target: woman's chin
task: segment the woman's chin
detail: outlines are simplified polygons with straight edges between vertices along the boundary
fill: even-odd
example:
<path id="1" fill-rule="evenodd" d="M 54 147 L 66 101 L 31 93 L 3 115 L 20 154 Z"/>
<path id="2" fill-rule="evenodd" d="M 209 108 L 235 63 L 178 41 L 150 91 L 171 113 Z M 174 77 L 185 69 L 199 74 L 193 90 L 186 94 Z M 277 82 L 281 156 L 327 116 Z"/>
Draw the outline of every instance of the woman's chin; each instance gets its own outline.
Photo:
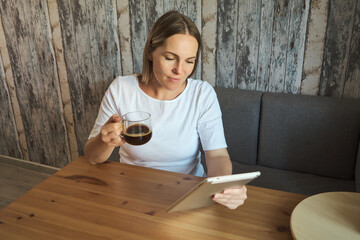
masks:
<path id="1" fill-rule="evenodd" d="M 184 84 L 185 83 L 175 82 L 169 82 L 169 84 L 166 84 L 166 88 L 170 91 L 172 91 L 183 90 Z"/>

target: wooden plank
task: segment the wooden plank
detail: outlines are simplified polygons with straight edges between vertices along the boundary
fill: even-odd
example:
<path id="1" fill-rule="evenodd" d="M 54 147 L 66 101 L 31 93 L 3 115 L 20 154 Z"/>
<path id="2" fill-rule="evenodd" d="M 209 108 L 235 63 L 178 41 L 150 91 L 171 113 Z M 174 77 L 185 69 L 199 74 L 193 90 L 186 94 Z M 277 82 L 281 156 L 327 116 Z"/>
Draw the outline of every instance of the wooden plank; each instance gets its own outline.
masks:
<path id="1" fill-rule="evenodd" d="M 324 47 L 326 32 L 328 14 L 329 0 L 311 0 L 310 8 L 309 13 L 308 29 L 305 51 L 303 71 L 303 79 L 301 85 L 301 94 L 312 95 L 317 95 L 319 90 L 320 77 L 321 73 L 321 69 L 323 58 Z"/>
<path id="2" fill-rule="evenodd" d="M 94 86 L 96 95 L 93 97 L 96 102 L 95 107 L 91 109 L 92 113 L 94 116 L 94 120 L 89 126 L 89 134 L 93 126 L 93 124 L 97 115 L 100 104 L 105 92 L 110 84 L 117 76 L 121 74 L 121 65 L 120 48 L 117 27 L 117 21 L 116 0 L 97 0 L 89 3 L 89 16 L 90 20 L 89 29 L 89 34 L 92 56 L 92 66 L 100 75 L 95 75 Z"/>
<path id="3" fill-rule="evenodd" d="M 343 95 L 344 98 L 351 98 L 360 99 L 360 1 L 357 0 L 357 4 L 356 9 L 354 16 L 354 21 L 351 40 L 350 44 L 350 48 L 349 59 L 347 68 L 346 73 L 345 83 Z"/>
<path id="4" fill-rule="evenodd" d="M 105 6 L 109 3 L 104 1 L 83 1 L 84 17 L 87 21 L 85 25 L 88 29 L 84 32 L 84 40 L 89 42 L 90 47 L 86 49 L 79 45 L 76 47 L 83 55 L 87 50 L 89 59 L 87 68 L 92 66 L 92 73 L 94 74 L 91 78 L 89 75 L 89 84 L 87 87 L 91 88 L 92 96 L 88 96 L 86 100 L 94 103 L 97 107 L 95 110 L 91 104 L 87 104 L 86 112 L 96 116 L 89 119 L 91 122 L 95 122 L 96 117 L 101 100 L 110 82 L 115 78 L 116 74 L 111 74 L 111 77 L 107 76 L 109 69 L 113 69 L 112 62 L 106 61 L 107 49 L 112 48 L 111 45 L 112 41 L 108 38 L 111 36 L 111 29 L 110 32 L 107 23 L 106 11 Z M 89 123 L 87 136 L 93 127 Z M 116 57 L 116 49 L 114 54 Z M 76 34 L 78 40 L 78 33 L 77 35 Z M 104 83 L 108 81 L 105 85 Z"/>
<path id="5" fill-rule="evenodd" d="M 38 172 L 45 174 L 51 175 L 55 173 L 61 169 L 59 168 L 53 167 L 51 166 L 38 163 L 26 160 L 24 160 L 16 158 L 3 155 L 0 155 L 0 164 L 4 164 L 14 166 L 21 168 L 30 170 Z"/>
<path id="6" fill-rule="evenodd" d="M 218 1 L 217 24 L 217 54 L 216 58 L 217 64 L 217 71 L 216 73 L 217 81 L 216 85 L 220 87 L 234 87 L 235 83 L 235 74 L 236 48 L 237 18 L 237 1 L 233 0 L 230 1 L 220 0 Z"/>
<path id="7" fill-rule="evenodd" d="M 129 1 L 127 0 L 117 0 L 117 8 L 118 24 L 118 28 L 120 43 L 122 74 L 124 75 L 128 75 L 133 73 L 133 62 L 131 42 L 130 26 L 129 5 Z"/>
<path id="8" fill-rule="evenodd" d="M 263 1 L 261 7 L 260 31 L 259 42 L 259 48 L 257 70 L 257 83 L 256 90 L 263 91 L 267 91 L 269 87 L 270 69 L 271 58 L 272 44 L 273 22 L 274 8 L 274 1 Z"/>
<path id="9" fill-rule="evenodd" d="M 117 4 L 117 0 L 111 0 L 107 6 L 107 11 L 105 12 L 109 15 L 108 18 L 108 26 L 111 31 L 111 38 L 112 42 L 111 44 L 112 48 L 107 48 L 108 50 L 108 61 L 112 59 L 115 60 L 113 64 L 113 69 L 108 73 L 112 73 L 113 79 L 111 79 L 110 83 L 116 76 L 121 75 L 123 74 L 121 62 L 121 51 L 120 40 L 118 31 L 118 27 Z M 114 54 L 114 51 L 116 51 L 116 54 Z"/>
<path id="10" fill-rule="evenodd" d="M 44 85 L 44 89 L 40 93 L 44 107 L 43 109 L 42 118 L 32 117 L 33 126 L 35 121 L 38 125 L 36 130 L 39 131 L 38 141 L 43 143 L 35 157 L 43 156 L 41 148 L 45 148 L 45 160 L 34 160 L 51 166 L 62 167 L 71 162 L 69 143 L 68 140 L 63 108 L 61 100 L 61 93 L 56 65 L 56 58 L 51 37 L 51 30 L 47 2 L 46 0 L 41 0 L 27 6 L 24 3 L 24 14 L 31 8 L 31 18 L 34 21 L 28 21 L 32 33 L 28 36 L 34 40 L 34 47 L 31 51 L 32 57 L 32 62 L 35 74 L 32 78 L 40 78 L 39 83 Z M 45 127 L 44 133 L 39 132 Z M 33 134 L 34 132 L 28 133 Z"/>
<path id="11" fill-rule="evenodd" d="M 24 131 L 24 127 L 23 123 L 19 104 L 16 91 L 15 89 L 15 85 L 13 73 L 10 59 L 6 42 L 5 35 L 2 22 L 2 16 L 0 16 L 0 48 L 3 66 L 4 67 L 5 75 L 4 77 L 7 84 L 10 99 L 12 107 L 13 114 L 16 126 L 18 138 L 18 143 L 20 146 L 21 154 L 21 158 L 26 160 L 30 159 L 28 152 L 26 136 Z M 14 34 L 14 32 L 11 33 Z"/>
<path id="12" fill-rule="evenodd" d="M 66 124 L 67 132 L 71 155 L 71 159 L 76 159 L 79 155 L 74 125 L 74 119 L 69 86 L 67 75 L 67 70 L 65 61 L 64 56 L 64 50 L 62 40 L 60 25 L 59 15 L 57 1 L 55 0 L 48 0 L 49 18 L 51 26 L 52 35 L 53 43 L 55 51 L 57 67 L 60 85 L 61 93 L 61 97 L 64 110 L 64 115 Z"/>
<path id="13" fill-rule="evenodd" d="M 117 30 L 117 17 L 116 4 L 115 0 L 97 0 L 89 3 L 89 35 L 91 48 L 92 64 L 95 71 L 95 76 L 94 81 L 96 94 L 96 100 L 100 103 L 107 88 L 115 77 L 121 74 L 120 49 L 119 40 Z M 98 109 L 96 111 L 97 114 Z"/>
<path id="14" fill-rule="evenodd" d="M 201 0 L 188 0 L 188 4 L 186 16 L 187 16 L 194 22 L 198 29 L 201 34 L 202 21 L 202 17 L 201 13 L 202 5 Z"/>
<path id="15" fill-rule="evenodd" d="M 275 3 L 274 8 L 272 42 L 271 60 L 270 69 L 270 73 L 269 86 L 268 91 L 273 92 L 283 92 L 284 90 L 285 73 L 286 63 L 286 52 L 288 44 L 288 32 L 290 16 L 289 9 L 291 5 L 291 0 L 277 0 Z"/>
<path id="16" fill-rule="evenodd" d="M 4 196 L 0 193 L 0 209 L 1 209 L 5 207 L 11 203 L 13 200 L 14 202 L 14 199 L 10 197 Z M 14 237 L 13 239 L 15 239 Z"/>
<path id="17" fill-rule="evenodd" d="M 46 174 L 39 172 L 30 170 L 16 166 L 9 165 L 0 163 L 0 190 L 1 188 L 0 195 L 0 209 L 4 207 L 24 194 L 43 181 L 48 178 L 51 174 Z"/>
<path id="18" fill-rule="evenodd" d="M 18 158 L 22 158 L 17 132 L 15 124 L 14 117 L 11 105 L 11 101 L 7 85 L 5 79 L 5 73 L 1 56 L 0 57 L 0 103 L 1 101 L 0 108 L 0 126 L 1 124 L 0 133 L 0 154 L 6 155 Z"/>
<path id="19" fill-rule="evenodd" d="M 74 125 L 76 136 L 77 148 L 81 156 L 83 145 L 79 143 L 84 143 L 85 135 L 88 134 L 87 125 L 85 106 L 85 101 L 84 97 L 82 93 L 82 83 L 86 80 L 84 76 L 82 76 L 84 71 L 83 68 L 84 68 L 81 64 L 87 60 L 84 58 L 78 58 L 77 47 L 77 41 L 75 33 L 75 28 L 77 27 L 74 22 L 73 10 L 70 4 L 69 0 L 61 0 L 57 1 L 58 7 L 61 32 L 63 38 L 64 58 L 66 63 L 67 75 L 68 82 L 70 93 L 70 101 L 72 106 L 74 119 Z M 80 9 L 77 16 L 78 19 L 81 15 Z M 88 93 L 91 95 L 91 92 Z"/>
<path id="20" fill-rule="evenodd" d="M 188 0 L 178 0 L 174 1 L 174 10 L 178 11 L 183 14 L 186 15 L 187 13 L 188 8 L 187 1 Z"/>
<path id="21" fill-rule="evenodd" d="M 290 13 L 291 18 L 290 19 L 288 47 L 287 49 L 286 64 L 285 83 L 284 92 L 287 93 L 291 93 L 296 94 L 300 93 L 304 56 L 307 24 L 309 8 L 309 0 L 292 0 L 291 4 Z"/>
<path id="22" fill-rule="evenodd" d="M 113 79 L 122 74 L 121 63 L 121 55 L 120 46 L 117 28 L 117 17 L 116 0 L 108 0 L 103 8 L 105 9 L 104 13 L 106 16 L 106 20 L 105 24 L 106 28 L 103 26 L 98 26 L 106 29 L 104 32 L 105 35 L 101 35 L 101 33 L 97 32 L 97 34 L 101 40 L 104 50 L 105 55 L 104 55 L 102 60 L 104 64 L 111 66 L 110 68 L 107 68 L 103 75 L 103 80 L 107 81 L 107 84 L 104 84 L 105 90 L 101 97 L 102 100 L 103 95 Z M 96 12 L 95 16 L 99 14 Z M 100 3 L 103 1 L 99 1 L 99 5 Z"/>
<path id="23" fill-rule="evenodd" d="M 229 210 L 218 204 L 208 208 L 194 210 L 190 212 L 166 213 L 164 209 L 198 183 L 202 179 L 169 172 L 118 163 L 112 163 L 92 165 L 80 158 L 54 175 L 0 212 L 1 229 L 0 234 L 7 237 L 11 234 L 16 234 L 18 239 L 25 235 L 33 239 L 54 239 L 50 236 L 61 236 L 70 239 L 100 239 L 114 239 L 114 235 L 119 239 L 217 239 L 291 239 L 290 226 L 290 215 L 295 206 L 307 196 L 251 186 L 247 187 L 249 197 L 244 206 L 236 210 Z"/>
<path id="24" fill-rule="evenodd" d="M 185 15 L 187 15 L 188 11 L 188 4 L 192 4 L 192 0 L 164 0 L 163 4 L 164 12 L 164 13 L 169 11 L 174 10 L 179 12 Z M 197 0 L 193 0 L 195 1 Z"/>
<path id="25" fill-rule="evenodd" d="M 96 36 L 97 41 L 95 41 L 98 51 L 99 49 L 100 64 L 99 66 L 102 71 L 102 76 L 96 81 L 104 81 L 103 88 L 100 92 L 100 98 L 102 99 L 104 93 L 109 85 L 115 77 L 121 74 L 120 48 L 118 35 L 117 28 L 117 21 L 116 0 L 98 0 L 94 2 L 93 12 L 91 11 L 94 24 L 92 26 L 92 30 L 93 36 Z M 97 55 L 92 55 L 96 58 Z"/>
<path id="26" fill-rule="evenodd" d="M 75 125 L 79 154 L 82 155 L 84 145 L 95 121 L 100 103 L 105 91 L 115 76 L 120 74 L 121 70 L 120 61 L 120 50 L 116 22 L 116 10 L 115 1 L 98 1 L 94 2 L 82 1 L 65 1 L 58 1 L 62 35 L 65 36 L 64 45 L 65 59 L 67 64 L 68 76 L 72 105 L 74 112 Z"/>
<path id="27" fill-rule="evenodd" d="M 194 22 L 198 29 L 201 35 L 202 18 L 201 13 L 201 0 L 188 0 L 188 6 L 187 13 L 186 15 Z M 200 53 L 199 58 L 199 60 L 197 68 L 193 78 L 197 79 L 201 79 L 202 65 L 202 53 Z"/>
<path id="28" fill-rule="evenodd" d="M 170 11 L 170 10 L 174 10 L 175 0 L 163 0 L 163 3 L 164 13 Z"/>
<path id="29" fill-rule="evenodd" d="M 202 41 L 203 45 L 202 54 L 202 74 L 201 78 L 205 81 L 209 82 L 214 87 L 216 83 L 216 48 L 217 16 L 217 0 L 202 0 L 202 23 L 203 21 L 202 28 Z"/>
<path id="30" fill-rule="evenodd" d="M 237 30 L 236 51 L 236 82 L 237 88 L 243 89 L 254 90 L 256 89 L 258 54 L 259 48 L 258 50 L 261 11 L 261 2 L 257 1 L 249 0 L 240 1 L 238 8 Z"/>
<path id="31" fill-rule="evenodd" d="M 92 64 L 89 37 L 89 20 L 86 7 L 84 1 L 77 1 L 61 0 L 56 3 L 58 3 L 61 29 L 63 38 L 64 55 L 67 68 L 68 79 L 74 118 L 75 130 L 76 132 L 79 155 L 83 155 L 83 147 L 89 133 L 90 125 L 94 123 L 96 115 L 95 109 L 91 110 L 93 103 L 94 105 L 98 102 L 91 96 L 97 95 L 94 92 L 95 85 L 93 80 L 95 75 Z"/>
<path id="32" fill-rule="evenodd" d="M 17 3 L 16 7 L 12 2 L 8 1 L 0 6 L 2 14 L 5 33 L 6 38 L 12 40 L 7 41 L 9 53 L 15 77 L 15 83 L 17 94 L 20 104 L 21 115 L 24 123 L 24 130 L 27 138 L 30 160 L 54 166 L 63 166 L 70 161 L 69 148 L 66 136 L 62 108 L 58 93 L 60 92 L 56 70 L 54 52 L 51 43 L 50 29 L 46 2 L 43 0 L 30 5 L 26 2 Z"/>
<path id="33" fill-rule="evenodd" d="M 147 28 L 146 37 L 154 24 L 157 20 L 163 13 L 163 2 L 161 1 L 153 0 L 149 0 L 147 1 L 146 2 L 146 24 Z"/>
<path id="34" fill-rule="evenodd" d="M 323 96 L 342 97 L 344 89 L 346 69 L 348 62 L 351 37 L 353 27 L 355 10 L 356 10 L 356 1 L 352 1 L 332 0 L 330 6 L 327 31 L 324 54 L 321 78 L 320 79 L 320 90 L 319 94 Z"/>
<path id="35" fill-rule="evenodd" d="M 129 0 L 130 16 L 130 22 L 132 38 L 132 45 L 133 65 L 134 73 L 141 73 L 142 69 L 142 61 L 143 51 L 147 37 L 146 15 L 145 4 L 143 1 Z"/>

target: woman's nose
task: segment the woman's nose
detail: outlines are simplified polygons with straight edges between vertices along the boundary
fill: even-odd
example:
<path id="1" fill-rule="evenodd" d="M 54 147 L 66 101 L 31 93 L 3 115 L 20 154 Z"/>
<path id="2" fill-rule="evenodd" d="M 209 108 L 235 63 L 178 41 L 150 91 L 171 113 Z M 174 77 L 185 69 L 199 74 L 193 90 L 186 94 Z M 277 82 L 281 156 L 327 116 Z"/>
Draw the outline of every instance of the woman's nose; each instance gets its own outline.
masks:
<path id="1" fill-rule="evenodd" d="M 183 71 L 183 67 L 181 63 L 177 63 L 175 67 L 174 65 L 173 72 L 176 74 L 181 74 Z"/>

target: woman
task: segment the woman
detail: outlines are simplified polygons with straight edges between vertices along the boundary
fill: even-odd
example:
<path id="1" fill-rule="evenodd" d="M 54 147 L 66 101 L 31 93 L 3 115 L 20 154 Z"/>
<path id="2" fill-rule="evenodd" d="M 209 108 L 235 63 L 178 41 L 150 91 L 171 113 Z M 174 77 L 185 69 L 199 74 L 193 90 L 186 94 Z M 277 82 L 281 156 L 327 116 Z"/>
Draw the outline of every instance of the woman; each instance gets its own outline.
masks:
<path id="1" fill-rule="evenodd" d="M 219 105 L 214 89 L 207 82 L 190 78 L 196 70 L 201 46 L 201 37 L 195 24 L 187 17 L 175 11 L 170 11 L 159 18 L 150 32 L 144 49 L 142 74 L 115 78 L 104 96 L 95 125 L 85 146 L 85 157 L 89 162 L 94 164 L 106 161 L 116 146 L 121 146 L 120 151 L 121 162 L 199 176 L 206 176 L 204 169 L 200 162 L 200 141 L 204 151 L 209 177 L 232 174 L 232 165 L 227 151 Z M 125 144 L 125 140 L 120 137 L 121 127 L 117 122 L 121 120 L 122 114 L 134 111 L 145 111 L 151 113 L 152 123 L 152 139 L 144 145 L 136 146 Z M 234 189 L 227 189 L 220 193 L 214 195 L 213 200 L 233 210 L 244 203 L 246 196 L 246 186 Z"/>

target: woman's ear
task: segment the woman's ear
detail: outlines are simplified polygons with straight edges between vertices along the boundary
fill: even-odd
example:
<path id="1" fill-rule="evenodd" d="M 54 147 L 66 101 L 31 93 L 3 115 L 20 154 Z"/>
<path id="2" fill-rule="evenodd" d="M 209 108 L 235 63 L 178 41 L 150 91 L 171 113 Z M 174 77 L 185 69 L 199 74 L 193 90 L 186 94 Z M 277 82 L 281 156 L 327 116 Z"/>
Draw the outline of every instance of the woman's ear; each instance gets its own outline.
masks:
<path id="1" fill-rule="evenodd" d="M 149 47 L 148 54 L 148 60 L 151 61 L 153 60 L 152 56 L 152 52 L 150 48 Z"/>

